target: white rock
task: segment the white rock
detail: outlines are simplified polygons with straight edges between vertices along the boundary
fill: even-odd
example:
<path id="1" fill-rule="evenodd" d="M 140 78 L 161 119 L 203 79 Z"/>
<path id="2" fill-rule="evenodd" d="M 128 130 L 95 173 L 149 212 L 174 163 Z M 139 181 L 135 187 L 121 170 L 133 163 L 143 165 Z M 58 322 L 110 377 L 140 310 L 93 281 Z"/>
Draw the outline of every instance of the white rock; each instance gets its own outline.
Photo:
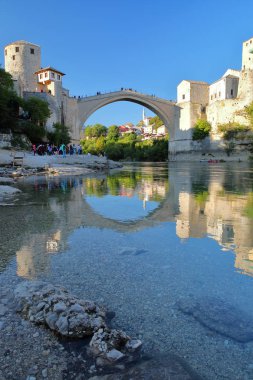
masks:
<path id="1" fill-rule="evenodd" d="M 106 355 L 106 357 L 109 361 L 114 362 L 118 361 L 124 358 L 126 356 L 123 353 L 115 349 L 113 349 L 109 351 Z"/>
<path id="2" fill-rule="evenodd" d="M 137 339 L 132 339 L 128 341 L 125 346 L 128 351 L 133 352 L 137 351 L 142 345 L 142 344 L 141 340 Z"/>
<path id="3" fill-rule="evenodd" d="M 46 378 L 48 376 L 48 372 L 47 368 L 46 368 L 42 370 L 42 374 L 43 378 Z"/>

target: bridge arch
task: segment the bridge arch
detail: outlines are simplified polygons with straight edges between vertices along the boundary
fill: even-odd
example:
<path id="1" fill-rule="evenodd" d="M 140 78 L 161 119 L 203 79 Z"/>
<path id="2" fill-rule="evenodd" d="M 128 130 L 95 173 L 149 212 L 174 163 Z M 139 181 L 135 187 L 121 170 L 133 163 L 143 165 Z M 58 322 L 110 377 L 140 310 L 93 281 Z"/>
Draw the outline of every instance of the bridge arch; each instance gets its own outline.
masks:
<path id="1" fill-rule="evenodd" d="M 112 92 L 110 93 L 100 94 L 93 96 L 78 99 L 78 113 L 80 130 L 84 124 L 89 117 L 96 111 L 101 108 L 109 104 L 116 102 L 123 101 L 127 101 L 135 103 L 145 107 L 149 109 L 161 118 L 168 129 L 170 134 L 170 138 L 174 139 L 177 131 L 179 127 L 179 120 L 180 108 L 174 103 L 170 101 L 160 98 L 154 96 L 146 95 L 140 93 L 135 91 L 129 90 L 124 90 L 120 91 Z"/>

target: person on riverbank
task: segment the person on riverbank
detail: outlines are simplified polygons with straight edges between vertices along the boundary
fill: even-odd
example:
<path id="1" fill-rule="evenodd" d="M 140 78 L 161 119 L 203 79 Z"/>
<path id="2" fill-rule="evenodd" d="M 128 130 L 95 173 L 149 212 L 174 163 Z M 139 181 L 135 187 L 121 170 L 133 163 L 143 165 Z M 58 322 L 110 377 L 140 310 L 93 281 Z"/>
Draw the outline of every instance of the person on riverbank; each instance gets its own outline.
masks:
<path id="1" fill-rule="evenodd" d="M 61 151 L 64 158 L 66 157 L 66 148 L 65 144 L 62 144 L 60 148 L 60 152 Z"/>
<path id="2" fill-rule="evenodd" d="M 32 150 L 34 154 L 35 157 L 36 154 L 36 145 L 34 144 L 32 144 Z"/>

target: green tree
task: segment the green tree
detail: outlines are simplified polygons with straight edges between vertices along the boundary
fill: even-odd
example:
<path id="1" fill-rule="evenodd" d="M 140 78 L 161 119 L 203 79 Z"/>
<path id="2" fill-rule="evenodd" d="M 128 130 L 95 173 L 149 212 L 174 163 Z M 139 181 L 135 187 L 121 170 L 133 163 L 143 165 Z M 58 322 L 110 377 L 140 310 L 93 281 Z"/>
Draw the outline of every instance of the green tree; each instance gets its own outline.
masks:
<path id="1" fill-rule="evenodd" d="M 193 130 L 192 140 L 202 140 L 209 135 L 209 134 L 211 130 L 211 125 L 208 121 L 201 119 L 199 119 L 195 124 Z"/>
<path id="2" fill-rule="evenodd" d="M 51 114 L 48 103 L 45 101 L 36 97 L 31 97 L 22 101 L 22 109 L 27 112 L 28 118 L 25 122 L 20 122 L 21 130 L 29 138 L 32 143 L 39 143 L 46 136 L 46 132 L 45 125 L 47 120 Z"/>
<path id="3" fill-rule="evenodd" d="M 53 126 L 53 131 L 47 133 L 48 140 L 52 143 L 56 145 L 59 145 L 63 143 L 66 145 L 66 144 L 70 143 L 71 140 L 69 131 L 69 127 L 60 123 L 54 123 Z"/>
<path id="4" fill-rule="evenodd" d="M 154 125 L 154 127 L 157 131 L 157 127 L 158 128 L 163 125 L 164 125 L 164 122 L 159 118 L 160 117 L 156 115 L 155 117 L 154 115 L 154 117 L 150 119 L 149 123 L 150 125 Z"/>
<path id="5" fill-rule="evenodd" d="M 87 126 L 84 131 L 84 136 L 87 138 L 97 138 L 101 136 L 106 136 L 107 132 L 107 128 L 101 124 L 97 123 L 99 124 L 91 125 Z"/>
<path id="6" fill-rule="evenodd" d="M 32 123 L 37 125 L 44 126 L 45 126 L 46 121 L 50 116 L 51 113 L 49 107 L 48 103 L 45 101 L 36 97 L 31 97 L 26 100 L 23 101 L 23 109 L 27 112 Z"/>
<path id="7" fill-rule="evenodd" d="M 253 127 L 253 102 L 252 102 L 247 106 L 246 105 L 245 110 L 250 123 L 250 126 Z"/>
<path id="8" fill-rule="evenodd" d="M 96 141 L 95 145 L 96 149 L 96 154 L 103 154 L 105 149 L 105 140 L 104 136 L 101 136 L 97 138 Z"/>
<path id="9" fill-rule="evenodd" d="M 18 124 L 19 108 L 22 102 L 22 99 L 18 97 L 14 90 L 13 81 L 11 75 L 3 70 L 5 69 L 0 68 L 0 126 L 0 130 L 5 131 L 10 130 L 8 129 L 14 130 Z"/>
<path id="10" fill-rule="evenodd" d="M 108 127 L 107 136 L 107 140 L 113 141 L 117 141 L 119 137 L 119 127 L 115 125 L 111 125 L 113 126 Z"/>

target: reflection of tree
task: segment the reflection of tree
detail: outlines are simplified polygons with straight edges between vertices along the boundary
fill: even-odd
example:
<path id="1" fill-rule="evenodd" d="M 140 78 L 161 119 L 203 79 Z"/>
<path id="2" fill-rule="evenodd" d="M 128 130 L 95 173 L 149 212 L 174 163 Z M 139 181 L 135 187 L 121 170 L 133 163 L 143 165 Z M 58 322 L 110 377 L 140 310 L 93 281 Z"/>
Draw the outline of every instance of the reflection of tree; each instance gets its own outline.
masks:
<path id="1" fill-rule="evenodd" d="M 206 200 L 207 201 L 209 194 L 209 192 L 207 191 L 202 191 L 204 192 L 200 192 L 194 195 L 194 197 L 197 203 L 201 205 L 205 204 Z"/>
<path id="2" fill-rule="evenodd" d="M 135 192 L 138 193 L 140 199 L 144 199 L 148 198 L 150 200 L 160 202 L 164 199 L 169 188 L 168 181 L 166 177 L 163 181 L 159 176 L 159 180 L 154 178 L 153 174 L 144 175 L 139 171 L 134 171 L 129 173 L 119 173 L 112 175 L 107 176 L 107 178 L 87 178 L 84 180 L 86 193 L 87 195 L 101 197 L 107 194 L 115 196 L 119 195 L 126 196 L 133 196 Z"/>
<path id="3" fill-rule="evenodd" d="M 252 192 L 248 194 L 248 198 L 246 206 L 244 212 L 247 217 L 251 219 L 253 219 L 253 192 Z"/>
<path id="4" fill-rule="evenodd" d="M 102 197 L 108 193 L 107 183 L 105 178 L 101 179 L 102 178 L 86 178 L 84 182 L 85 182 L 85 186 L 86 194 L 90 196 Z"/>

